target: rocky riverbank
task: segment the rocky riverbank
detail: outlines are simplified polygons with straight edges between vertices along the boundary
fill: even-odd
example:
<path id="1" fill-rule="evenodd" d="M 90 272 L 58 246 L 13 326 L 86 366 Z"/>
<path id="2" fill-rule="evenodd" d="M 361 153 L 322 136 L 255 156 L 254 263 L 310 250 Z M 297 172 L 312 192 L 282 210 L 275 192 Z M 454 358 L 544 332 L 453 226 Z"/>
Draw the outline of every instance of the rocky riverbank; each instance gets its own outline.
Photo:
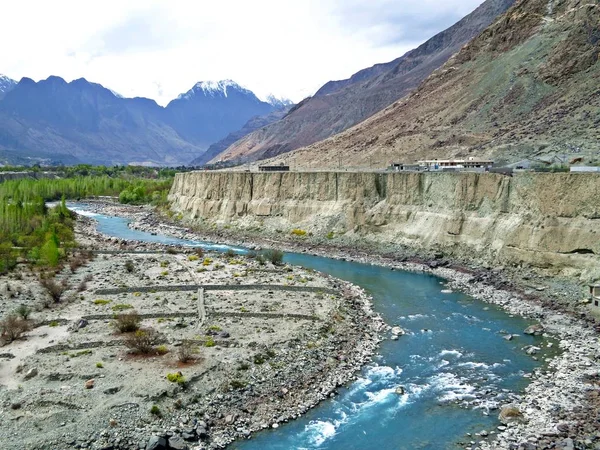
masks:
<path id="1" fill-rule="evenodd" d="M 235 439 L 243 439 L 258 431 L 298 417 L 356 377 L 361 367 L 370 360 L 388 326 L 372 311 L 370 297 L 356 286 L 310 270 L 255 260 L 241 255 L 187 250 L 110 238 L 97 233 L 92 219 L 80 218 L 76 230 L 79 244 L 97 251 L 96 256 L 81 267 L 63 269 L 54 279 L 66 287 L 59 301 L 46 306 L 36 303 L 46 295 L 33 272 L 1 280 L 3 315 L 24 304 L 33 310 L 30 319 L 34 330 L 1 348 L 0 393 L 0 441 L 5 449 L 52 449 L 81 448 L 104 449 L 197 449 L 222 448 Z M 149 352 L 129 344 L 135 334 L 115 330 L 115 314 L 138 312 L 140 329 L 154 337 Z M 192 353 L 185 362 L 180 356 L 183 347 Z M 145 209 L 126 208 L 135 214 Z M 211 290 L 199 290 L 204 285 L 212 285 Z"/>
<path id="2" fill-rule="evenodd" d="M 582 300 L 582 294 L 576 283 L 565 280 L 559 281 L 528 272 L 513 275 L 509 270 L 455 267 L 452 262 L 436 255 L 429 259 L 421 259 L 416 256 L 383 256 L 365 253 L 349 248 L 330 246 L 321 250 L 309 241 L 297 242 L 262 236 L 245 236 L 236 239 L 234 231 L 221 230 L 196 233 L 185 227 L 165 223 L 150 212 L 119 209 L 119 214 L 126 214 L 135 221 L 130 225 L 137 229 L 157 232 L 185 239 L 192 239 L 248 246 L 266 246 L 371 264 L 386 266 L 393 270 L 403 270 L 429 272 L 449 280 L 449 287 L 466 293 L 483 301 L 500 305 L 511 313 L 534 319 L 541 325 L 535 332 L 548 334 L 558 339 L 561 352 L 547 366 L 530 374 L 531 382 L 519 400 L 505 407 L 500 413 L 502 422 L 492 440 L 489 430 L 482 430 L 479 436 L 467 436 L 466 448 L 496 449 L 515 448 L 539 449 L 552 448 L 596 448 L 600 442 L 598 423 L 600 407 L 599 391 L 600 379 L 600 353 L 597 347 L 598 337 L 598 321 Z"/>

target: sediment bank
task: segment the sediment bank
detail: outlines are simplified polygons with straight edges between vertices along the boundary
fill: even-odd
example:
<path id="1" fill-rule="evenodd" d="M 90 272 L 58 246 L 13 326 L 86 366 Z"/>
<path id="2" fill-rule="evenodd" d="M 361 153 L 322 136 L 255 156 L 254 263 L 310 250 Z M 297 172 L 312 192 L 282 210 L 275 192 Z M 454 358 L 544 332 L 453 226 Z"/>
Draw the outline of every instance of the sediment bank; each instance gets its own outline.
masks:
<path id="1" fill-rule="evenodd" d="M 225 224 L 239 230 L 288 235 L 296 228 L 325 242 L 333 236 L 349 245 L 354 241 L 412 249 L 419 253 L 442 253 L 455 260 L 483 265 L 541 269 L 554 276 L 564 276 L 584 282 L 600 280 L 600 176 L 595 174 L 545 173 L 518 173 L 512 176 L 484 173 L 372 173 L 326 172 L 300 173 L 189 172 L 177 174 L 169 196 L 174 211 L 205 229 Z"/>

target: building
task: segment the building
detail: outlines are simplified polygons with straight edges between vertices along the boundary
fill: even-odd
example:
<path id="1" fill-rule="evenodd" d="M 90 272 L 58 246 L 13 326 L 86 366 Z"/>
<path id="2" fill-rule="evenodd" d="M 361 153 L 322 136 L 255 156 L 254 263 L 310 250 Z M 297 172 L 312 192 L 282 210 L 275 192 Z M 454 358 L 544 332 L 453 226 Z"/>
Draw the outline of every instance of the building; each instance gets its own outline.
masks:
<path id="1" fill-rule="evenodd" d="M 416 171 L 423 170 L 421 166 L 417 164 L 394 163 L 392 163 L 389 168 L 390 171 L 400 172 L 401 171 Z"/>
<path id="2" fill-rule="evenodd" d="M 290 166 L 285 165 L 281 164 L 282 165 L 265 166 L 267 165 L 259 166 L 259 171 L 264 172 L 289 172 L 290 170 Z"/>
<path id="3" fill-rule="evenodd" d="M 443 160 L 428 160 L 418 161 L 418 165 L 421 166 L 422 170 L 435 171 L 453 171 L 474 170 L 483 171 L 488 170 L 493 167 L 494 162 L 490 160 L 482 160 L 471 157 L 467 159 Z"/>

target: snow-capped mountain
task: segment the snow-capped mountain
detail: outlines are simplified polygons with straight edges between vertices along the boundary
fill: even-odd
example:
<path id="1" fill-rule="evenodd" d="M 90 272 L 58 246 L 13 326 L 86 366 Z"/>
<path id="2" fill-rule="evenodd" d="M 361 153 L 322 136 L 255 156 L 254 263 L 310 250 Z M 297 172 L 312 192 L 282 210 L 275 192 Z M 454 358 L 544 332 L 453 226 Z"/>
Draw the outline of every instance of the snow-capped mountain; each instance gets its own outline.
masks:
<path id="1" fill-rule="evenodd" d="M 219 81 L 201 81 L 197 83 L 188 91 L 180 95 L 166 106 L 166 110 L 169 122 L 179 133 L 185 139 L 205 148 L 222 139 L 232 132 L 239 130 L 251 117 L 267 115 L 278 108 L 273 105 L 260 100 L 252 91 L 241 86 L 233 80 L 223 80 Z"/>
<path id="2" fill-rule="evenodd" d="M 295 103 L 289 99 L 282 97 L 278 97 L 272 94 L 269 94 L 265 100 L 265 101 L 270 104 L 276 108 L 282 108 L 291 106 Z"/>
<path id="3" fill-rule="evenodd" d="M 250 96 L 254 95 L 251 91 L 241 86 L 233 80 L 227 79 L 228 80 L 214 81 L 201 81 L 195 84 L 194 87 L 187 92 L 179 96 L 178 99 L 189 99 L 195 96 L 200 95 L 206 97 L 228 97 L 228 92 L 242 92 Z"/>
<path id="4" fill-rule="evenodd" d="M 11 90 L 17 85 L 16 81 L 4 75 L 0 74 L 0 99 L 4 97 L 5 94 Z"/>

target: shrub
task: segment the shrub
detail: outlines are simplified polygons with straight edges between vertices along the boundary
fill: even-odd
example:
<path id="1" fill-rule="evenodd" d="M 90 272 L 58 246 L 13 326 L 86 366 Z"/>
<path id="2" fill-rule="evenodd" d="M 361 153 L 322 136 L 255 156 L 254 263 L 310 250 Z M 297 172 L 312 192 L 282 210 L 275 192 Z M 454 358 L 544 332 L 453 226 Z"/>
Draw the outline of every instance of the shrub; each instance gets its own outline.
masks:
<path id="1" fill-rule="evenodd" d="M 209 336 L 209 337 L 206 338 L 205 343 L 205 347 L 214 347 L 216 344 L 213 338 Z"/>
<path id="2" fill-rule="evenodd" d="M 244 380 L 235 379 L 230 382 L 230 386 L 234 389 L 244 389 L 248 384 L 248 382 Z"/>
<path id="3" fill-rule="evenodd" d="M 20 338 L 23 334 L 29 330 L 29 323 L 24 319 L 13 314 L 6 317 L 0 321 L 0 336 L 5 340 L 9 342 L 13 342 L 15 340 Z"/>
<path id="4" fill-rule="evenodd" d="M 199 256 L 195 255 L 189 255 L 188 257 L 188 261 L 192 262 L 195 261 L 199 260 Z"/>
<path id="5" fill-rule="evenodd" d="M 304 230 L 300 229 L 293 229 L 291 232 L 291 234 L 296 235 L 294 236 L 302 237 L 306 235 L 308 233 Z"/>
<path id="6" fill-rule="evenodd" d="M 225 252 L 225 256 L 229 258 L 232 258 L 236 256 L 236 254 L 234 250 L 230 248 Z"/>
<path id="7" fill-rule="evenodd" d="M 168 354 L 168 347 L 165 345 L 158 345 L 160 346 L 156 347 L 156 352 L 160 355 L 165 355 L 167 352 Z"/>
<path id="8" fill-rule="evenodd" d="M 166 276 L 170 273 L 167 271 L 162 271 L 161 274 L 161 276 L 165 277 Z"/>
<path id="9" fill-rule="evenodd" d="M 113 312 L 114 311 L 122 311 L 130 309 L 133 309 L 133 306 L 129 304 L 117 304 L 112 307 Z"/>
<path id="10" fill-rule="evenodd" d="M 85 265 L 86 261 L 85 257 L 81 256 L 83 255 L 79 255 L 74 257 L 70 260 L 69 265 L 71 272 L 74 273 L 78 270 L 77 269 Z"/>
<path id="11" fill-rule="evenodd" d="M 95 299 L 93 303 L 96 305 L 105 305 L 111 303 L 111 300 L 101 299 L 97 299 L 96 301 Z"/>
<path id="12" fill-rule="evenodd" d="M 18 316 L 24 320 L 28 319 L 32 311 L 30 308 L 23 304 L 21 304 L 16 308 L 15 312 Z"/>
<path id="13" fill-rule="evenodd" d="M 49 278 L 40 278 L 40 284 L 46 291 L 54 302 L 55 303 L 59 303 L 63 295 L 69 288 L 68 283 L 64 279 L 60 284 L 53 279 Z"/>
<path id="14" fill-rule="evenodd" d="M 102 368 L 104 367 L 102 362 L 97 362 L 96 364 L 96 368 Z"/>
<path id="15" fill-rule="evenodd" d="M 161 412 L 159 407 L 157 405 L 153 405 L 150 410 L 150 413 L 153 415 L 157 416 L 161 416 Z"/>
<path id="16" fill-rule="evenodd" d="M 173 382 L 179 384 L 183 384 L 186 382 L 185 378 L 181 372 L 176 372 L 178 373 L 168 373 L 166 377 L 168 381 Z"/>
<path id="17" fill-rule="evenodd" d="M 79 292 L 83 292 L 83 291 L 87 290 L 87 283 L 84 281 L 82 281 L 77 287 L 77 291 Z"/>
<path id="18" fill-rule="evenodd" d="M 165 261 L 167 260 L 160 262 L 160 266 L 161 268 L 165 268 L 169 266 L 169 261 Z"/>
<path id="19" fill-rule="evenodd" d="M 222 328 L 220 326 L 216 325 L 212 325 L 208 327 L 208 330 L 211 331 L 217 332 L 222 331 Z"/>
<path id="20" fill-rule="evenodd" d="M 203 266 L 207 266 L 211 264 L 212 263 L 212 259 L 211 259 L 207 257 L 205 259 L 204 257 L 203 263 L 202 261 Z"/>
<path id="21" fill-rule="evenodd" d="M 114 321 L 114 326 L 121 332 L 133 332 L 139 330 L 141 319 L 139 315 L 135 310 L 130 312 L 117 315 Z"/>
<path id="22" fill-rule="evenodd" d="M 132 260 L 127 260 L 125 263 L 125 268 L 128 273 L 130 273 L 134 272 L 135 268 L 134 264 Z"/>
<path id="23" fill-rule="evenodd" d="M 168 249 L 167 247 L 166 253 L 169 254 L 176 254 L 178 253 L 177 249 L 173 248 L 174 247 L 169 247 Z"/>
<path id="24" fill-rule="evenodd" d="M 144 330 L 138 330 L 133 333 L 126 338 L 124 344 L 131 350 L 136 354 L 140 354 L 147 355 L 155 352 L 154 346 L 157 340 L 157 334 L 154 330 L 150 329 Z"/>
<path id="25" fill-rule="evenodd" d="M 51 327 L 55 327 L 59 326 L 59 322 L 55 321 L 51 321 L 48 326 Z"/>
<path id="26" fill-rule="evenodd" d="M 330 240 L 334 238 L 335 237 L 335 233 L 332 231 L 330 231 L 326 236 L 326 238 Z"/>
<path id="27" fill-rule="evenodd" d="M 197 349 L 188 341 L 184 341 L 177 351 L 177 356 L 179 361 L 183 363 L 189 362 L 189 361 L 194 359 L 194 354 L 197 353 Z"/>
<path id="28" fill-rule="evenodd" d="M 200 258 L 203 258 L 204 256 L 204 251 L 201 247 L 197 247 L 195 250 L 196 255 Z"/>
<path id="29" fill-rule="evenodd" d="M 263 251 L 263 253 L 264 257 L 274 265 L 281 265 L 283 261 L 283 258 L 284 254 L 282 251 L 273 249 L 268 249 Z"/>
<path id="30" fill-rule="evenodd" d="M 265 265 L 266 261 L 266 259 L 264 255 L 263 254 L 259 254 L 255 257 L 260 266 Z"/>

